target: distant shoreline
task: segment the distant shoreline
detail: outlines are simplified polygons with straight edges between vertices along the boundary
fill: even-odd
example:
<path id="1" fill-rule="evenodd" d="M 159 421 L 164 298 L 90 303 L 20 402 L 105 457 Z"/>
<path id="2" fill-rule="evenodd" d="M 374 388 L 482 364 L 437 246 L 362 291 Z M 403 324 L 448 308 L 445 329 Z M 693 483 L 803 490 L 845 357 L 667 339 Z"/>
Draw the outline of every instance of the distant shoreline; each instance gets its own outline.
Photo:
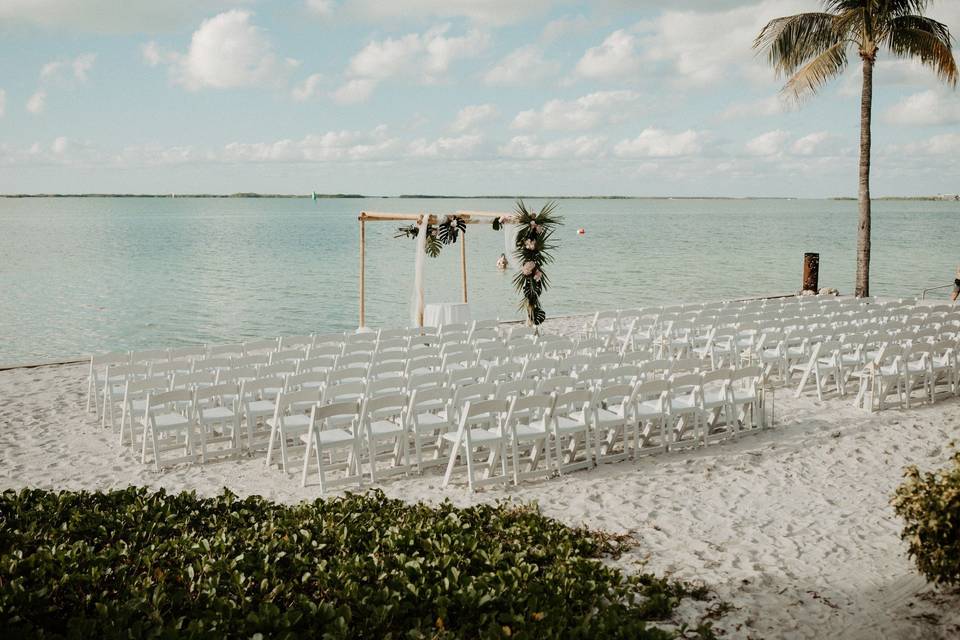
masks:
<path id="1" fill-rule="evenodd" d="M 26 193 L 22 194 L 0 194 L 0 198 L 9 199 L 48 198 L 158 198 L 180 199 L 184 198 L 201 199 L 255 198 L 274 199 L 458 199 L 464 200 L 475 199 L 496 199 L 513 200 L 517 199 L 550 200 L 727 200 L 731 201 L 752 200 L 790 201 L 795 200 L 816 200 L 857 201 L 855 197 L 842 196 L 820 198 L 774 197 L 751 196 L 745 197 L 717 196 L 624 196 L 620 195 L 596 196 L 491 195 L 442 195 L 420 194 L 380 195 L 348 194 L 283 194 L 267 193 L 197 194 L 134 194 L 112 193 L 82 193 L 72 194 L 50 193 Z M 959 201 L 960 196 L 948 195 L 938 196 L 885 196 L 871 198 L 875 201 Z"/>

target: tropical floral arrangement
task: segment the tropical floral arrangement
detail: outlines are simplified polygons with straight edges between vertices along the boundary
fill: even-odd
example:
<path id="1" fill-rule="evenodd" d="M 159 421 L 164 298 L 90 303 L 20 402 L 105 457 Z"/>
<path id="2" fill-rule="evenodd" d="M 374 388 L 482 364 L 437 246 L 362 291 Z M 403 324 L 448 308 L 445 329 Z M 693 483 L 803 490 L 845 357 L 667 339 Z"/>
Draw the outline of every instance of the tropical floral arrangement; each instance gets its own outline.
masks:
<path id="1" fill-rule="evenodd" d="M 520 308 L 526 315 L 528 324 L 539 327 L 546 319 L 546 313 L 540 304 L 541 295 L 549 286 L 549 280 L 543 268 L 553 261 L 552 251 L 557 247 L 553 237 L 556 227 L 562 224 L 562 219 L 553 214 L 558 204 L 554 201 L 548 202 L 536 213 L 529 211 L 523 201 L 519 200 L 516 205 L 515 216 L 494 219 L 492 227 L 497 231 L 507 224 L 517 225 L 514 256 L 520 268 L 514 277 L 514 284 L 521 297 Z"/>
<path id="2" fill-rule="evenodd" d="M 456 243 L 460 234 L 466 232 L 466 223 L 464 219 L 458 216 L 451 215 L 445 217 L 438 225 L 428 224 L 426 228 L 427 237 L 425 244 L 425 253 L 434 259 L 439 256 L 443 245 Z M 419 225 L 413 224 L 397 228 L 398 232 L 394 237 L 407 237 L 417 239 L 419 232 Z"/>

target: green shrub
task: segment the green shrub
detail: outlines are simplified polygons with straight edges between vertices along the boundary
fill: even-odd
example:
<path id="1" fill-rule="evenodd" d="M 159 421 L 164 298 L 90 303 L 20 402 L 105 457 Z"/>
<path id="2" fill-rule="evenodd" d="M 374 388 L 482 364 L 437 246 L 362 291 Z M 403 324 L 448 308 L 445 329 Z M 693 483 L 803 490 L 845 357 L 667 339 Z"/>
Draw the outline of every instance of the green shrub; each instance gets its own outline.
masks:
<path id="1" fill-rule="evenodd" d="M 388 499 L 380 491 L 285 507 L 258 497 L 240 499 L 228 492 L 214 498 L 199 498 L 193 493 L 170 494 L 131 488 L 107 493 L 29 490 L 4 492 L 0 501 L 0 627 L 6 637 L 228 637 L 423 638 L 473 637 L 666 638 L 674 636 L 648 622 L 667 618 L 681 599 L 690 593 L 685 586 L 648 575 L 626 575 L 601 560 L 621 551 L 623 539 L 570 527 L 541 515 L 535 508 L 497 504 L 458 509 L 447 503 L 434 507 Z M 697 630 L 710 636 L 709 626 Z"/>
<path id="2" fill-rule="evenodd" d="M 953 455 L 953 466 L 931 473 L 921 474 L 916 467 L 910 467 L 905 471 L 906 482 L 897 489 L 892 502 L 897 514 L 906 521 L 901 538 L 908 542 L 909 552 L 919 570 L 930 581 L 945 585 L 960 584 L 960 451 Z"/>

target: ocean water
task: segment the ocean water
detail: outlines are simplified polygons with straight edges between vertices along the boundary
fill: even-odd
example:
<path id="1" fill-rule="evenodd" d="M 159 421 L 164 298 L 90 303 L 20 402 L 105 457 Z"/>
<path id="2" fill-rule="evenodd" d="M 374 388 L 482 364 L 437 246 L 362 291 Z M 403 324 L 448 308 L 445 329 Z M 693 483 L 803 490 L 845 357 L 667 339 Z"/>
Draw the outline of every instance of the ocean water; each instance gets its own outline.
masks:
<path id="1" fill-rule="evenodd" d="M 101 351 L 246 340 L 255 337 L 349 329 L 357 327 L 359 211 L 448 213 L 456 210 L 511 211 L 514 202 L 500 199 L 344 199 L 38 198 L 0 200 L 0 365 L 69 357 Z M 800 285 L 803 252 L 821 253 L 820 284 L 851 292 L 855 275 L 856 203 L 851 201 L 801 200 L 654 200 L 561 200 L 557 213 L 565 218 L 555 262 L 548 271 L 552 286 L 542 300 L 548 315 L 563 315 L 599 309 L 796 292 Z M 872 294 L 914 297 L 925 287 L 951 283 L 960 252 L 957 247 L 960 202 L 884 201 L 874 204 Z M 408 324 L 414 263 L 414 241 L 393 237 L 400 223 L 383 222 L 367 224 L 367 325 L 375 327 Z M 475 318 L 520 318 L 510 273 L 499 272 L 494 265 L 504 246 L 503 235 L 486 225 L 470 225 L 467 236 L 470 305 Z M 454 246 L 426 264 L 426 302 L 459 301 L 460 294 L 459 248 Z"/>

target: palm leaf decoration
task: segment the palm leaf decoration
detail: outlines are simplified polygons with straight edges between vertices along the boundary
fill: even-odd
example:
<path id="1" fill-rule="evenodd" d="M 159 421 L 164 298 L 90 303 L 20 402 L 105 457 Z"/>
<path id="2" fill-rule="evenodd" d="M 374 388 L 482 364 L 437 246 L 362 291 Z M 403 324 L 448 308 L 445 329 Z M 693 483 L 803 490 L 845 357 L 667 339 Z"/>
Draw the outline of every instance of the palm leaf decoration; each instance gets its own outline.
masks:
<path id="1" fill-rule="evenodd" d="M 455 216 L 447 216 L 445 220 L 439 224 L 437 231 L 437 235 L 440 241 L 444 244 L 452 244 L 456 242 L 460 233 L 466 233 L 466 223 L 462 218 Z"/>
<path id="2" fill-rule="evenodd" d="M 535 213 L 528 210 L 524 202 L 520 200 L 516 204 L 514 223 L 519 226 L 516 234 L 514 256 L 520 267 L 513 280 L 514 286 L 522 298 L 518 308 L 525 313 L 529 324 L 539 327 L 546 319 L 546 314 L 540 304 L 540 298 L 549 286 L 549 278 L 542 268 L 554 261 L 553 252 L 557 245 L 554 239 L 555 228 L 563 223 L 561 217 L 553 215 L 558 203 L 550 201 L 540 211 Z"/>
<path id="3" fill-rule="evenodd" d="M 440 255 L 443 244 L 450 243 L 440 238 L 441 231 L 437 226 L 428 224 L 426 228 L 427 235 L 425 241 L 425 254 L 434 259 Z M 398 228 L 397 233 L 393 236 L 396 238 L 404 237 L 416 239 L 419 234 L 419 225 L 412 224 Z M 449 242 L 456 242 L 455 238 Z M 465 223 L 463 225 L 465 229 Z"/>

